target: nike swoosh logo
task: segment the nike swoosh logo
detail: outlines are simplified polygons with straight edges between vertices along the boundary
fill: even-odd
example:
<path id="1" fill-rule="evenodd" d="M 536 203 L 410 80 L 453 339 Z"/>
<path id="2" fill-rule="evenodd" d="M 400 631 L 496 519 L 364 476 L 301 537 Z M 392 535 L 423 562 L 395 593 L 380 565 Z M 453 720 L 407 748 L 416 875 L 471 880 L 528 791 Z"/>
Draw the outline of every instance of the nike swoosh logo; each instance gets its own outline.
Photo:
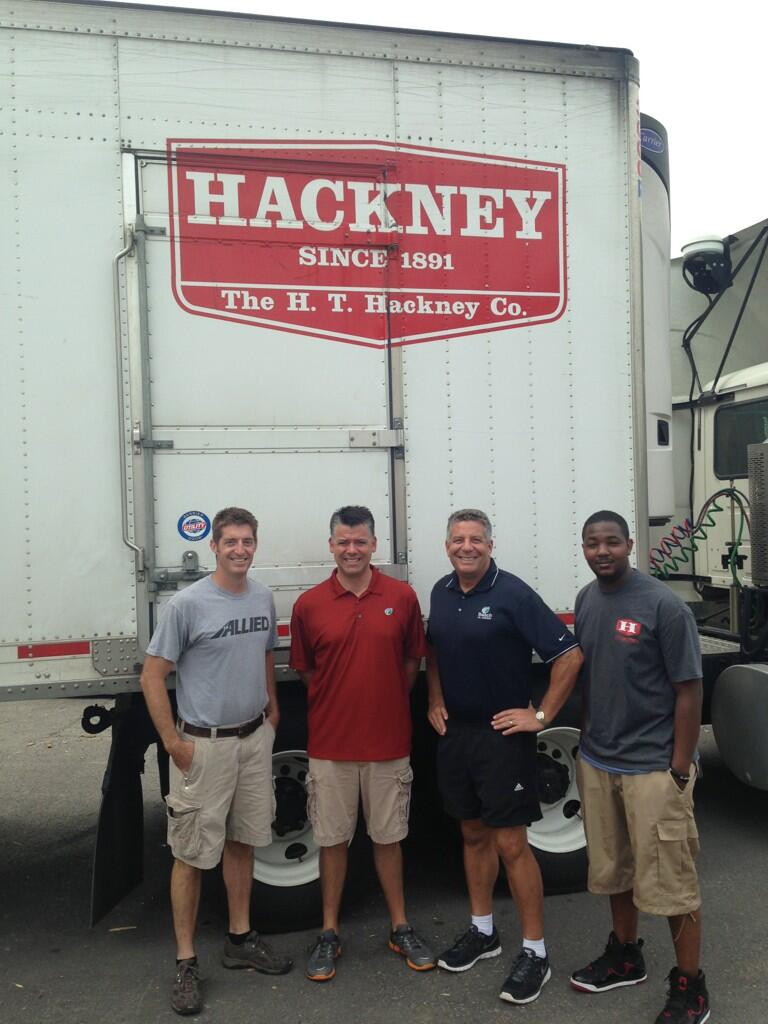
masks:
<path id="1" fill-rule="evenodd" d="M 558 641 L 563 641 L 561 640 L 565 639 L 568 634 L 567 632 L 566 634 L 563 634 L 560 638 L 559 636 Z"/>

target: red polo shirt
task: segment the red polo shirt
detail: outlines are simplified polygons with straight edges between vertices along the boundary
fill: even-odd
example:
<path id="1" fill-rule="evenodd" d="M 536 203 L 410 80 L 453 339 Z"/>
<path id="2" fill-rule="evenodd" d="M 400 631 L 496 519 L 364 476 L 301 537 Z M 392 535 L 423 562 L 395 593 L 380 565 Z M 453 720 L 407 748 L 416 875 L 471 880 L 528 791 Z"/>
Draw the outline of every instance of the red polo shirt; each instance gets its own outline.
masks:
<path id="1" fill-rule="evenodd" d="M 308 753 L 315 758 L 346 761 L 379 761 L 408 756 L 411 746 L 411 724 L 409 690 L 404 668 L 405 659 L 419 659 L 427 653 L 419 602 L 411 586 L 388 577 L 372 567 L 372 577 L 368 588 L 359 598 L 341 586 L 334 571 L 330 578 L 300 596 L 294 607 L 291 625 L 291 667 L 300 672 L 313 672 L 308 694 Z"/>

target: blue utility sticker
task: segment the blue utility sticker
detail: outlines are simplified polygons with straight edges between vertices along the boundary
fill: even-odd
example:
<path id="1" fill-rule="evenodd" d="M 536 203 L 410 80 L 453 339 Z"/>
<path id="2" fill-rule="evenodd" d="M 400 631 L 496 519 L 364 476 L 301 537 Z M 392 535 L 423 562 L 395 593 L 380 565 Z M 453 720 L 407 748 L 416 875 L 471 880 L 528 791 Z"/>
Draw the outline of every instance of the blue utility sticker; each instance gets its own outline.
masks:
<path id="1" fill-rule="evenodd" d="M 651 129 L 644 127 L 641 131 L 641 144 L 642 148 L 649 151 L 657 154 L 661 154 L 665 152 L 665 144 L 663 139 L 658 133 Z"/>
<path id="2" fill-rule="evenodd" d="M 211 528 L 211 521 L 205 513 L 198 511 L 187 511 L 178 520 L 177 528 L 180 535 L 185 539 L 191 541 L 199 541 L 208 536 Z"/>

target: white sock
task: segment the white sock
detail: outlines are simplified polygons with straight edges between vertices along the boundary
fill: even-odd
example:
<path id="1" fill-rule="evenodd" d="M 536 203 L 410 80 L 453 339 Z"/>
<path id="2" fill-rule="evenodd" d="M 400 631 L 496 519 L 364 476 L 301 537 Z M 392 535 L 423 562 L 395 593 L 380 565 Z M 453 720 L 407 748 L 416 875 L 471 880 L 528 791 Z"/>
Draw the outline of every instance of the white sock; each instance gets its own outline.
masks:
<path id="1" fill-rule="evenodd" d="M 491 914 L 479 916 L 473 915 L 471 917 L 471 924 L 475 926 L 481 933 L 489 937 L 493 934 L 493 914 Z"/>
<path id="2" fill-rule="evenodd" d="M 531 940 L 523 937 L 522 944 L 523 948 L 532 950 L 538 958 L 546 958 L 546 949 L 544 940 Z"/>

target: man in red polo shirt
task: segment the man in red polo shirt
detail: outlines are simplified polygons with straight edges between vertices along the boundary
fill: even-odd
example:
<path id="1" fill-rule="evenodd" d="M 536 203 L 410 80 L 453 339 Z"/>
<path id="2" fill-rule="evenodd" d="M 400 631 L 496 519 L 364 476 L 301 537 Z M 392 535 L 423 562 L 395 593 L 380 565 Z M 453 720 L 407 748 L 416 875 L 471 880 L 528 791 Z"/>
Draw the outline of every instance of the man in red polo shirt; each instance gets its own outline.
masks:
<path id="1" fill-rule="evenodd" d="M 329 579 L 301 595 L 294 606 L 291 628 L 291 664 L 308 687 L 308 810 L 320 852 L 320 872 L 323 906 L 323 929 L 310 956 L 306 972 L 312 981 L 328 981 L 336 974 L 335 961 L 341 953 L 338 918 L 347 865 L 347 849 L 355 831 L 360 798 L 373 848 L 376 869 L 392 922 L 388 948 L 403 956 L 411 969 L 423 971 L 435 968 L 435 956 L 406 921 L 400 841 L 407 835 L 412 772 L 409 759 L 411 744 L 410 692 L 426 648 L 419 602 L 411 586 L 386 576 L 370 564 L 376 545 L 374 521 L 369 508 L 345 505 L 331 516 L 329 546 L 337 567 Z"/>

